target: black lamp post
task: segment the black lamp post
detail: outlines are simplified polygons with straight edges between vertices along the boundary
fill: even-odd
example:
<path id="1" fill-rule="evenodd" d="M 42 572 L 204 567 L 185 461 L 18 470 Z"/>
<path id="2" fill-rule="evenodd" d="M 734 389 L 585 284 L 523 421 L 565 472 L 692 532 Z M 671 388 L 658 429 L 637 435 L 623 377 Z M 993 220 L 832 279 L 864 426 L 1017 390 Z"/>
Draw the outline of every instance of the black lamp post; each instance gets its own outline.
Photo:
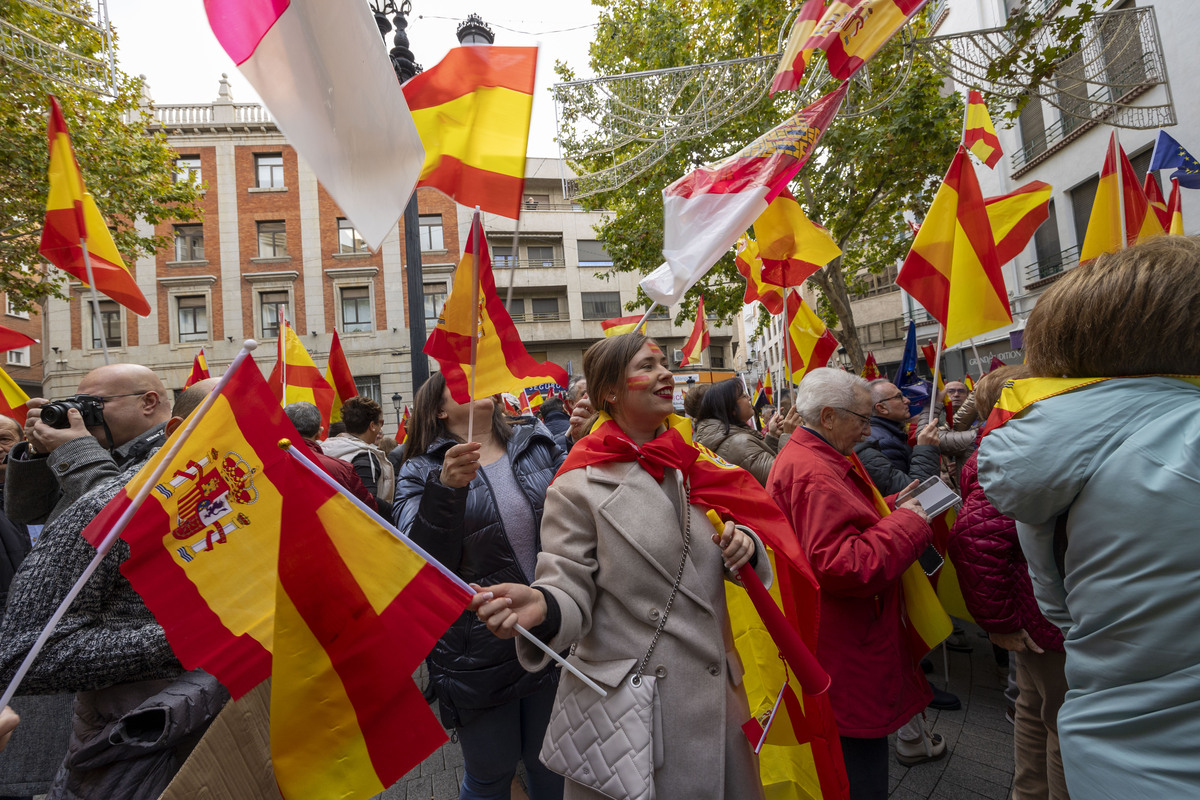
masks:
<path id="1" fill-rule="evenodd" d="M 398 428 L 402 421 L 402 395 L 399 393 L 394 393 L 391 397 L 391 399 L 397 415 L 397 420 Z"/>

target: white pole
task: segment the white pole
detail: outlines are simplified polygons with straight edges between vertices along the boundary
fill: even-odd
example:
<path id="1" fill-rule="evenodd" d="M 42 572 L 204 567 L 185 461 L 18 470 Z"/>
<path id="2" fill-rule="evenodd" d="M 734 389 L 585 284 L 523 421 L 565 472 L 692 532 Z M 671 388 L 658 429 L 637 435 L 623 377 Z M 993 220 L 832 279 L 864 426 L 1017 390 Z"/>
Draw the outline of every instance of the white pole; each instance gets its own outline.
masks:
<path id="1" fill-rule="evenodd" d="M 148 476 L 123 512 L 96 547 L 96 554 L 68 592 L 52 615 L 13 677 L 0 700 L 0 706 L 8 705 L 26 674 L 69 607 L 147 497 L 159 481 L 199 422 L 215 402 L 217 397 L 232 378 L 239 366 L 258 345 L 254 340 L 246 340 L 242 348 L 214 388 L 191 417 L 182 431 L 168 440 L 167 451 L 160 459 L 152 473 Z"/>
<path id="2" fill-rule="evenodd" d="M 1118 204 L 1119 226 L 1121 234 L 1121 250 L 1128 249 L 1128 236 L 1126 224 L 1126 215 L 1124 198 L 1123 175 L 1123 163 L 1118 133 L 1114 129 L 1113 138 L 1117 146 L 1115 155 L 1118 196 Z"/>
<path id="3" fill-rule="evenodd" d="M 791 357 L 792 342 L 790 332 L 790 324 L 788 304 L 789 296 L 789 287 L 784 283 L 784 299 L 785 297 L 783 320 L 783 343 L 785 354 L 787 386 L 789 387 L 789 396 L 794 399 L 795 395 L 793 383 L 793 371 Z M 780 398 L 771 398 L 777 402 L 773 404 L 778 414 Z"/>
<path id="4" fill-rule="evenodd" d="M 971 347 L 976 359 L 980 378 L 982 378 L 985 374 L 980 354 L 972 337 L 970 341 Z"/>
<path id="5" fill-rule="evenodd" d="M 940 375 L 940 358 L 942 351 L 942 347 L 944 332 L 943 328 L 939 323 L 938 332 L 938 338 L 934 365 L 933 374 L 933 381 L 930 389 L 929 422 L 933 422 L 936 408 L 937 398 L 936 394 L 938 382 Z"/>
<path id="6" fill-rule="evenodd" d="M 639 328 L 643 328 L 643 333 L 646 333 L 644 328 L 650 315 L 657 306 L 658 302 L 653 302 L 635 327 L 633 332 L 637 332 Z"/>
<path id="7" fill-rule="evenodd" d="M 86 239 L 81 238 L 80 242 L 85 266 L 85 270 L 92 297 L 94 320 L 94 328 L 99 328 L 100 336 L 105 364 L 111 364 L 107 341 L 107 336 L 103 326 L 98 292 L 96 288 L 89 252 Z"/>
<path id="8" fill-rule="evenodd" d="M 469 397 L 468 431 L 467 442 L 473 441 L 474 425 L 474 410 L 477 363 L 478 329 L 479 316 L 478 311 L 480 289 L 479 284 L 479 251 L 482 244 L 482 225 L 480 208 L 477 204 L 472 222 L 472 236 L 474 240 L 474 249 L 472 253 L 472 291 L 471 312 L 472 316 L 471 329 L 470 362 L 471 371 Z"/>
<path id="9" fill-rule="evenodd" d="M 509 279 L 506 298 L 506 311 L 510 308 L 513 294 L 515 275 L 519 265 L 520 217 L 520 212 L 518 212 L 518 217 L 515 223 L 514 230 L 512 261 L 511 267 L 509 273 Z"/>

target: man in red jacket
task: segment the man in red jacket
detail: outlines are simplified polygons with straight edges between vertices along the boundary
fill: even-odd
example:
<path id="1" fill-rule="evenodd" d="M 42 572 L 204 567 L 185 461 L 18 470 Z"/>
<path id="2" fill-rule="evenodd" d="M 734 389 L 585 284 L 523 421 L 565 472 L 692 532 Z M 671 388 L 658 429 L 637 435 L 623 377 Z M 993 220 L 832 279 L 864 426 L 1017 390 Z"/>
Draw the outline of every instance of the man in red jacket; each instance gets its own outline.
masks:
<path id="1" fill-rule="evenodd" d="M 337 482 L 346 488 L 356 497 L 361 500 L 373 511 L 378 512 L 378 506 L 373 495 L 368 491 L 352 465 L 348 462 L 324 454 L 319 443 L 315 437 L 319 434 L 321 421 L 320 412 L 314 404 L 301 401 L 289 404 L 284 408 L 284 412 L 296 428 L 316 463 Z"/>
<path id="2" fill-rule="evenodd" d="M 829 695 L 841 737 L 853 800 L 886 800 L 888 792 L 888 736 L 921 713 L 931 698 L 931 692 L 906 633 L 900 576 L 932 542 L 933 532 L 919 502 L 912 498 L 885 517 L 876 508 L 872 486 L 855 470 L 851 460 L 855 445 L 870 432 L 872 397 L 864 379 L 841 370 L 820 367 L 810 372 L 800 384 L 795 406 L 804 422 L 776 458 L 766 488 L 790 520 L 820 584 L 821 620 L 816 657 L 833 678 Z M 939 757 L 946 749 L 939 736 L 918 739 L 928 757 Z"/>

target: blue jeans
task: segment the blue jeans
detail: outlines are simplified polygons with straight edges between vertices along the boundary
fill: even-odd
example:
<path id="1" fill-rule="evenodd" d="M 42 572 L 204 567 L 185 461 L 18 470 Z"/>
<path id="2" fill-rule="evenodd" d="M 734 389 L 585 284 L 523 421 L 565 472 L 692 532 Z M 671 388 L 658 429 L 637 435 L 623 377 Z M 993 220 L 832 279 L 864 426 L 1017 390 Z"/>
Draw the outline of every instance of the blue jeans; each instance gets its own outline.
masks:
<path id="1" fill-rule="evenodd" d="M 515 775 L 518 760 L 524 761 L 531 800 L 561 800 L 563 793 L 563 777 L 545 768 L 538 757 L 551 712 L 557 687 L 551 684 L 528 696 L 482 712 L 468 723 L 456 728 L 464 760 L 464 776 L 458 800 L 509 800 L 511 783 Z"/>

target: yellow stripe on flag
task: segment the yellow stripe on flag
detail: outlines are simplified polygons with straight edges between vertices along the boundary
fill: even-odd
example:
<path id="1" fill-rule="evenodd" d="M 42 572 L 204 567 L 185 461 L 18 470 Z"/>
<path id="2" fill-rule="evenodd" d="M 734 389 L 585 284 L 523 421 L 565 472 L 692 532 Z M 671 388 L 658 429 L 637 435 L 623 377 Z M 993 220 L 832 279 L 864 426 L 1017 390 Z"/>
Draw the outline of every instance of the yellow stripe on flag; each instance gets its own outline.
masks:
<path id="1" fill-rule="evenodd" d="M 428 149 L 420 178 L 424 178 L 435 170 L 444 154 L 457 158 L 465 164 L 487 171 L 522 178 L 528 141 L 528 126 L 514 121 L 529 120 L 532 108 L 532 95 L 500 87 L 490 87 L 479 89 L 437 106 L 412 110 L 413 119 Z M 435 140 L 424 133 L 431 130 L 439 131 Z"/>

